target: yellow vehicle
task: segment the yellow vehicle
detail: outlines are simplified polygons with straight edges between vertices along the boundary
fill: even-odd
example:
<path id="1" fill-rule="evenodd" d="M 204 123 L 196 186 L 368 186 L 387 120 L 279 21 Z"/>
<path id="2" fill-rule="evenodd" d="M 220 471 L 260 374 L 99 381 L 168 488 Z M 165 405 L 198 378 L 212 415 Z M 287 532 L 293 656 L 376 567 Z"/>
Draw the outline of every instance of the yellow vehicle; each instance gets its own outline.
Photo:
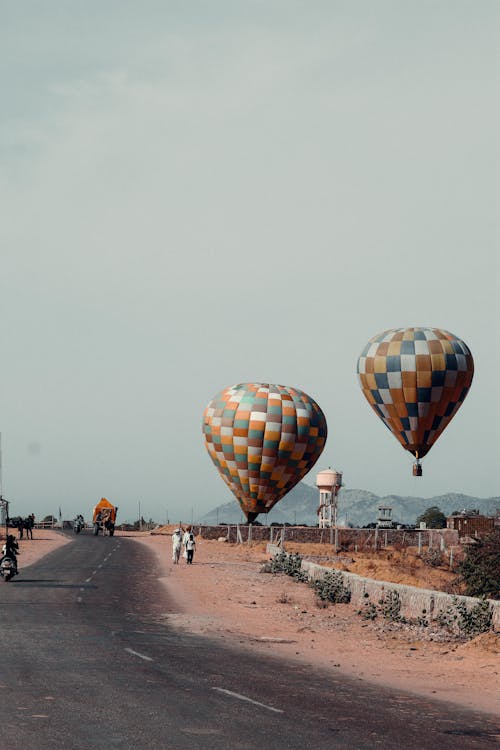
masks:
<path id="1" fill-rule="evenodd" d="M 94 535 L 98 535 L 100 530 L 105 535 L 113 536 L 114 534 L 116 518 L 118 507 L 113 505 L 105 498 L 101 498 L 100 502 L 93 508 L 93 525 Z"/>

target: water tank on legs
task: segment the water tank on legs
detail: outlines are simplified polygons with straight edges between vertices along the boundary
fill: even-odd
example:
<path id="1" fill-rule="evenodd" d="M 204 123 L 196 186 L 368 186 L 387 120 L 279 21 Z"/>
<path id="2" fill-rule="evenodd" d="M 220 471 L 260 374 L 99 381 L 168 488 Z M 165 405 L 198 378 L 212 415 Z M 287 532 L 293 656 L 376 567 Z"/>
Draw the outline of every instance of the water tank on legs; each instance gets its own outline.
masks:
<path id="1" fill-rule="evenodd" d="M 316 485 L 319 491 L 319 505 L 318 509 L 319 525 L 320 528 L 328 528 L 336 525 L 336 521 L 338 494 L 342 485 L 342 473 L 331 469 L 327 469 L 318 473 L 316 480 Z"/>

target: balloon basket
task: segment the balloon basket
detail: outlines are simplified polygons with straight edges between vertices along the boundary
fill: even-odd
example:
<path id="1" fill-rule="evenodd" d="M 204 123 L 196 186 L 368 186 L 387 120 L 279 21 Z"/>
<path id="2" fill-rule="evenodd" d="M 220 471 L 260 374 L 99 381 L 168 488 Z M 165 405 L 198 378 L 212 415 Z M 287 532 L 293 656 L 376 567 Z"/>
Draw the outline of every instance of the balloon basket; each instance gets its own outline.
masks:
<path id="1" fill-rule="evenodd" d="M 418 477 L 422 476 L 422 465 L 418 462 L 417 462 L 413 464 L 413 475 L 414 477 Z"/>

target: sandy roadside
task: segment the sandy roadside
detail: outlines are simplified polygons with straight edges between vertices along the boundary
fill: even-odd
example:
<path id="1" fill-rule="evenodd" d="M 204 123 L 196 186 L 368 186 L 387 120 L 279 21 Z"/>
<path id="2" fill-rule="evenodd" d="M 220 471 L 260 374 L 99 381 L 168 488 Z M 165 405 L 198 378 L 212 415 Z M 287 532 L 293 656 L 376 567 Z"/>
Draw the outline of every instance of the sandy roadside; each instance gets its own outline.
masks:
<path id="1" fill-rule="evenodd" d="M 261 564 L 269 558 L 263 549 L 250 549 L 245 545 L 231 545 L 198 539 L 194 565 L 172 565 L 170 536 L 117 532 L 117 536 L 129 536 L 151 548 L 157 555 L 162 580 L 176 606 L 174 612 L 165 612 L 163 620 L 170 626 L 220 639 L 244 648 L 317 666 L 358 679 L 413 692 L 431 698 L 437 698 L 500 716 L 500 635 L 490 633 L 464 644 L 425 640 L 414 631 L 395 626 L 391 628 L 362 620 L 350 605 L 337 605 L 323 609 L 318 607 L 312 589 L 287 577 L 260 573 Z M 25 568 L 52 550 L 71 541 L 70 537 L 55 531 L 34 531 L 35 540 L 21 540 L 20 569 Z"/>
<path id="2" fill-rule="evenodd" d="M 59 531 L 42 529 L 33 529 L 33 540 L 25 538 L 19 540 L 17 532 L 13 534 L 18 542 L 19 546 L 19 553 L 18 563 L 20 571 L 39 560 L 42 557 L 52 551 L 70 542 L 72 538 Z M 0 546 L 4 543 L 5 539 L 1 539 Z"/>
<path id="3" fill-rule="evenodd" d="M 232 545 L 198 539 L 194 565 L 172 564 L 170 536 L 142 535 L 135 537 L 156 551 L 169 594 L 178 607 L 176 612 L 164 615 L 169 625 L 209 635 L 246 648 L 318 666 L 362 680 L 416 693 L 431 698 L 437 698 L 500 716 L 500 634 L 488 633 L 465 644 L 425 639 L 429 638 L 428 633 L 364 621 L 349 604 L 318 608 L 313 590 L 286 577 L 260 573 L 261 564 L 269 558 L 265 551 L 251 551 L 244 545 Z"/>

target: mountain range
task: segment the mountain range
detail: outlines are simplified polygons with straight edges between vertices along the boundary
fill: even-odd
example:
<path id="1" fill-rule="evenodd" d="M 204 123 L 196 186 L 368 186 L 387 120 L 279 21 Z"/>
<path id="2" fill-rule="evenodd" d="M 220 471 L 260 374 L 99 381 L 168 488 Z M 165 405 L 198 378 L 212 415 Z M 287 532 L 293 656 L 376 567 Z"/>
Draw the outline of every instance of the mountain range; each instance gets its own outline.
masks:
<path id="1" fill-rule="evenodd" d="M 381 497 L 367 490 L 343 488 L 339 493 L 338 510 L 339 524 L 355 527 L 361 527 L 377 520 L 379 506 L 388 506 L 392 508 L 392 518 L 396 523 L 407 524 L 414 524 L 418 516 L 431 506 L 436 506 L 446 515 L 450 515 L 455 511 L 474 509 L 485 515 L 494 515 L 500 507 L 500 497 L 479 498 L 459 493 L 450 493 L 429 498 L 393 495 Z M 267 515 L 262 514 L 256 519 L 265 524 L 278 523 L 317 525 L 318 489 L 300 481 Z M 221 522 L 232 524 L 242 523 L 246 520 L 236 500 L 218 506 L 199 519 L 200 523 L 214 525 Z"/>

